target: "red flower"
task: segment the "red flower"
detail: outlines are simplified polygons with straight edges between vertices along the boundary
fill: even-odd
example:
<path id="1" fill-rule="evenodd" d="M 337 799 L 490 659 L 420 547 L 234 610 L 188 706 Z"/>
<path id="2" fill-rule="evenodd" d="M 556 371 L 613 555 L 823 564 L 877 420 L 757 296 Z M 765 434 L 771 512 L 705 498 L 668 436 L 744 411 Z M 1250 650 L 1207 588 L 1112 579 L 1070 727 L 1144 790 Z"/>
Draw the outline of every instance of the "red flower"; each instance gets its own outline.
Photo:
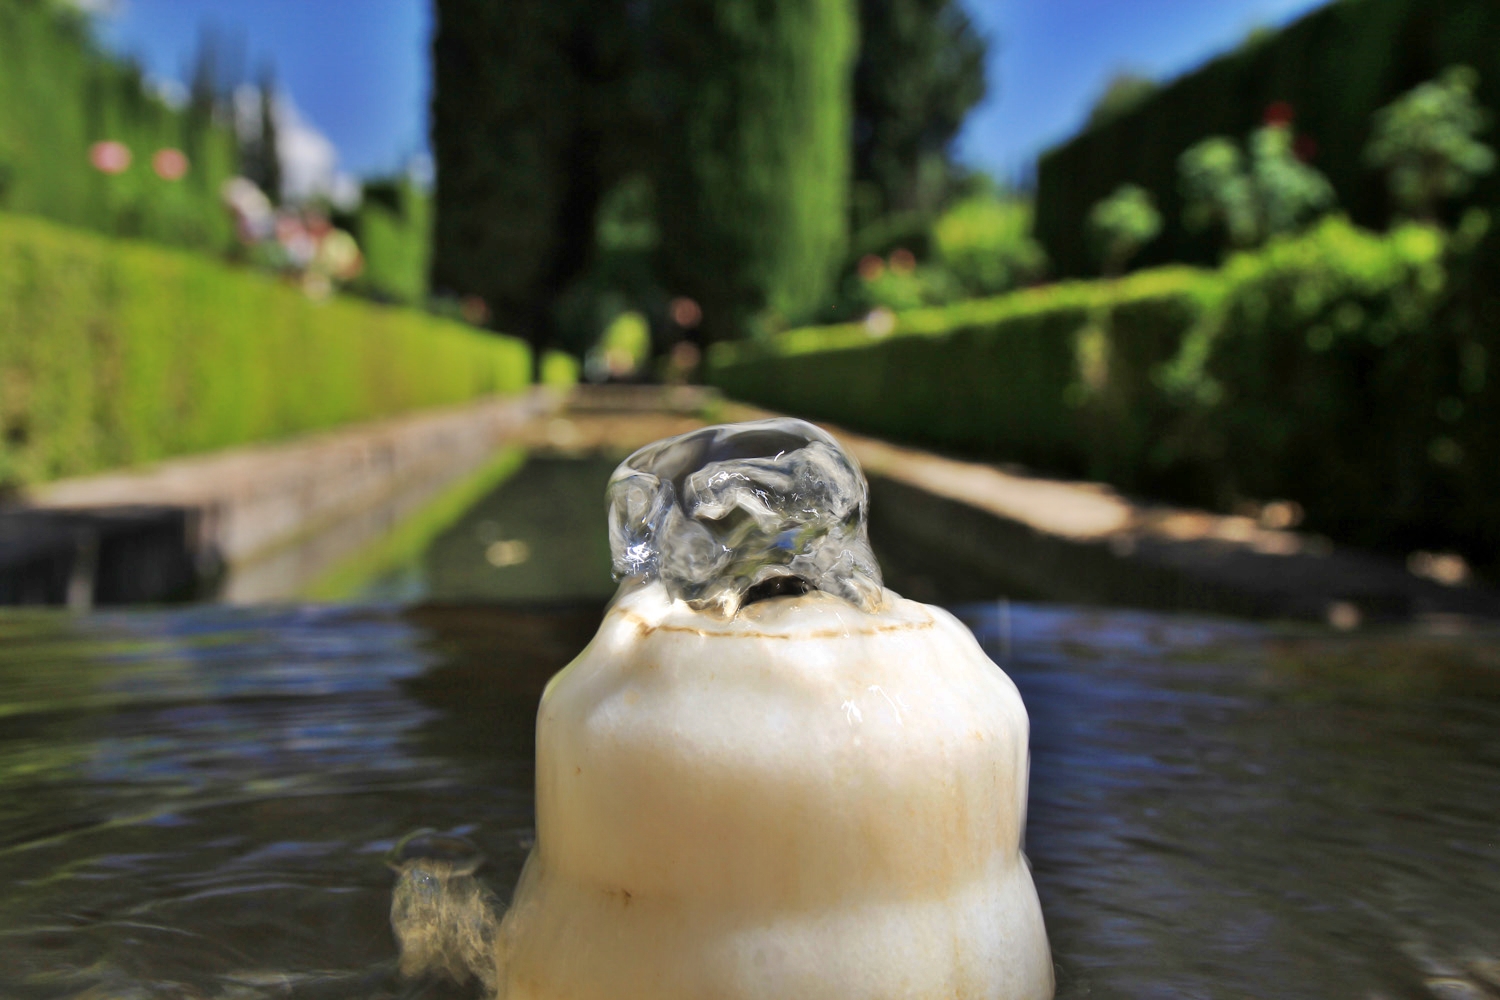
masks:
<path id="1" fill-rule="evenodd" d="M 1270 126 L 1289 126 L 1294 119 L 1294 109 L 1290 103 L 1279 99 L 1267 106 L 1263 116 L 1263 124 Z"/>
<path id="2" fill-rule="evenodd" d="M 465 321 L 474 326 L 483 326 L 489 319 L 491 314 L 487 303 L 482 297 L 472 294 L 463 297 L 460 302 L 460 314 Z"/>
<path id="3" fill-rule="evenodd" d="M 1310 162 L 1316 157 L 1318 149 L 1317 142 L 1311 135 L 1302 134 L 1295 137 L 1293 143 L 1293 153 L 1301 162 Z"/>
<path id="4" fill-rule="evenodd" d="M 696 327 L 702 319 L 702 310 L 698 303 L 692 299 L 682 295 L 671 300 L 668 306 L 668 310 L 674 323 L 683 328 L 688 329 Z"/>

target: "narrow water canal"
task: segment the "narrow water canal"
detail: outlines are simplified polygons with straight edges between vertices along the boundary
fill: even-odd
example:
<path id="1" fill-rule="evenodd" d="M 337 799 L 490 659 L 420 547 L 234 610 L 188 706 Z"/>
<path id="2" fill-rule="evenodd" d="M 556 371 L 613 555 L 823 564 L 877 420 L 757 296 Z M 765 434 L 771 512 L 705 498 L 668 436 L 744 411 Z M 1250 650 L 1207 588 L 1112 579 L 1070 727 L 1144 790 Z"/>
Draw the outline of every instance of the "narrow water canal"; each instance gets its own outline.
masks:
<path id="1" fill-rule="evenodd" d="M 0 997 L 26 998 L 451 997 L 465 990 L 397 976 L 385 853 L 404 834 L 424 826 L 469 836 L 490 859 L 481 876 L 504 897 L 530 845 L 533 715 L 544 681 L 588 641 L 610 592 L 601 495 L 612 461 L 537 461 L 441 522 L 327 572 L 315 585 L 355 603 L 128 610 L 85 615 L 7 609 L 0 618 Z M 1500 997 L 1500 635 L 1392 632 L 1355 636 L 1151 614 L 996 601 L 956 608 L 1021 689 L 1032 717 L 1032 786 L 1026 842 L 1051 934 L 1061 997 Z"/>

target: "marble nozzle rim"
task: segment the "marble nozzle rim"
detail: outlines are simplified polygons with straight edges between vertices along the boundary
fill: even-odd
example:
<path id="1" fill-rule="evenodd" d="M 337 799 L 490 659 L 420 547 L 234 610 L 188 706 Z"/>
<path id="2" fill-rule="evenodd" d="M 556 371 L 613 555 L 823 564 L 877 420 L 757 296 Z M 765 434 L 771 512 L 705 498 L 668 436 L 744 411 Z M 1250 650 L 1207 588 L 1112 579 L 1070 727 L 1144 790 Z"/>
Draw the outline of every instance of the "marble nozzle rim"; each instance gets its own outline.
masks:
<path id="1" fill-rule="evenodd" d="M 806 421 L 789 417 L 706 427 L 649 445 L 633 453 L 612 474 L 607 491 L 611 551 L 614 576 L 628 586 L 659 579 L 673 599 L 683 600 L 695 609 L 732 617 L 745 604 L 771 597 L 817 591 L 835 595 L 866 611 L 876 611 L 884 602 L 880 571 L 867 540 L 868 487 L 856 461 L 828 433 Z"/>

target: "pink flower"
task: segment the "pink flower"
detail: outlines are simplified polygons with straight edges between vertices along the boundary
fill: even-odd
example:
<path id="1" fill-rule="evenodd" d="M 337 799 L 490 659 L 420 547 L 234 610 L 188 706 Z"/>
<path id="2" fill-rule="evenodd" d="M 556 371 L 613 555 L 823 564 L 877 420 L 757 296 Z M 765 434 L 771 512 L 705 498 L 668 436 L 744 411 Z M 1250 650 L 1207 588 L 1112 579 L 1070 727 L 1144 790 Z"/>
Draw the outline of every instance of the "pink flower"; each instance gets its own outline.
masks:
<path id="1" fill-rule="evenodd" d="M 184 153 L 174 148 L 165 148 L 157 151 L 152 158 L 152 167 L 157 176 L 164 180 L 174 182 L 181 179 L 189 170 L 189 162 Z"/>
<path id="2" fill-rule="evenodd" d="M 117 175 L 128 169 L 132 161 L 131 151 L 122 143 L 112 140 L 96 141 L 90 148 L 89 153 L 90 164 L 104 174 Z"/>
<path id="3" fill-rule="evenodd" d="M 702 319 L 702 310 L 698 303 L 693 299 L 680 295 L 669 302 L 668 309 L 674 323 L 683 328 L 688 329 L 696 327 Z"/>

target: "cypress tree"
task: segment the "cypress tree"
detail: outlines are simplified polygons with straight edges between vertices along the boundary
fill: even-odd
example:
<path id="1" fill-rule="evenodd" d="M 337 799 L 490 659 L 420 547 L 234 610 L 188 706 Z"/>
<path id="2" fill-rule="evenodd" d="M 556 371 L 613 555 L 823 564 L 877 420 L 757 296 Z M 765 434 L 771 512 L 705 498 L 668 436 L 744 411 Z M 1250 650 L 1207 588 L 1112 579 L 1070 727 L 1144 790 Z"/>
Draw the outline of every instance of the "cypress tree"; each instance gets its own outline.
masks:
<path id="1" fill-rule="evenodd" d="M 787 321 L 806 315 L 826 296 L 846 245 L 852 72 L 857 30 L 853 0 L 660 0 L 651 6 L 651 36 L 658 67 L 658 106 L 663 115 L 663 146 L 656 170 L 662 271 L 671 291 L 691 296 L 702 305 L 704 336 L 717 340 L 740 335 L 758 317 Z"/>
<path id="2" fill-rule="evenodd" d="M 437 292 L 482 295 L 497 327 L 542 344 L 556 343 L 559 300 L 591 270 L 599 204 L 624 176 L 645 174 L 652 182 L 660 234 L 657 263 L 665 289 L 700 301 L 708 337 L 739 336 L 754 317 L 799 318 L 825 298 L 846 246 L 855 0 L 553 0 L 437 0 L 432 140 L 436 163 L 433 287 Z"/>
<path id="3" fill-rule="evenodd" d="M 625 4 L 576 0 L 437 0 L 431 140 L 438 168 L 435 186 L 432 285 L 437 292 L 480 295 L 487 302 L 494 326 L 544 348 L 555 340 L 554 303 L 589 264 L 598 202 L 618 172 L 612 137 L 626 126 L 622 96 L 629 53 Z"/>
<path id="4" fill-rule="evenodd" d="M 279 143 L 275 104 L 276 89 L 273 69 L 267 64 L 263 67 L 259 88 L 260 106 L 258 148 L 259 154 L 257 183 L 273 202 L 279 201 L 281 194 L 281 168 L 279 154 Z"/>
<path id="5" fill-rule="evenodd" d="M 860 0 L 860 50 L 854 76 L 854 175 L 856 183 L 856 225 L 864 225 L 887 213 L 931 211 L 944 193 L 948 149 L 969 110 L 982 99 L 986 91 L 985 66 L 986 46 L 957 0 Z"/>
<path id="6" fill-rule="evenodd" d="M 256 88 L 256 110 L 252 133 L 240 136 L 239 156 L 241 173 L 253 182 L 275 203 L 280 197 L 281 178 L 275 109 L 275 91 L 274 70 L 267 62 L 262 68 Z"/>

